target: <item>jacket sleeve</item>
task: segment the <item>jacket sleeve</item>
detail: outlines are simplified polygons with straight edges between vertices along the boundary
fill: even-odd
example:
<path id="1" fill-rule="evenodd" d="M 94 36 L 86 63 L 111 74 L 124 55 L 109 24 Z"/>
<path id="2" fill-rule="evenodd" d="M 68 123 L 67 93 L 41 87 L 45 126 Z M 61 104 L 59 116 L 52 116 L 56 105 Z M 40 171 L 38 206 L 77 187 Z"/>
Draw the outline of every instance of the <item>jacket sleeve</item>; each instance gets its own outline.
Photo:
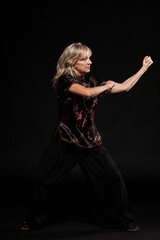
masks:
<path id="1" fill-rule="evenodd" d="M 72 76 L 68 75 L 66 75 L 63 80 L 62 83 L 62 89 L 63 93 L 66 93 L 72 85 L 72 84 L 77 83 L 76 80 L 74 80 Z"/>

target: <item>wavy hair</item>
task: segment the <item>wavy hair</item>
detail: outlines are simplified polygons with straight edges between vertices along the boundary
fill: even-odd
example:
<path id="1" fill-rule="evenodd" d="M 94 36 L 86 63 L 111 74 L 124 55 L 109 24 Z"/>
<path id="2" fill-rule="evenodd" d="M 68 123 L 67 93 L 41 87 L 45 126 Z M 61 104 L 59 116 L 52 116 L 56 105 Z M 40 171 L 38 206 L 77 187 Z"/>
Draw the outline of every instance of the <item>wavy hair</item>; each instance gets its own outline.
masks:
<path id="1" fill-rule="evenodd" d="M 86 56 L 90 57 L 92 54 L 92 52 L 90 48 L 85 45 L 81 43 L 74 43 L 66 47 L 58 60 L 56 69 L 57 71 L 52 81 L 53 85 L 53 87 L 56 87 L 58 82 L 59 77 L 62 75 L 71 75 L 74 79 L 77 75 L 76 70 L 74 67 L 74 66 L 79 59 L 79 58 L 83 56 L 87 57 Z"/>

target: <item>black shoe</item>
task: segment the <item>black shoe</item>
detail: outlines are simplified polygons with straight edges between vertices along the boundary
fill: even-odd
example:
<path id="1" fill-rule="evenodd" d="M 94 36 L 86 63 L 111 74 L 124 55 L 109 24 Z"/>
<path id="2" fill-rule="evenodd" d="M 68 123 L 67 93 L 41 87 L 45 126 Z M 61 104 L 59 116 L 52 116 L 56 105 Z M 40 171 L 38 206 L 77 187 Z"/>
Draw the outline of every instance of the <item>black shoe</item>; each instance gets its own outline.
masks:
<path id="1" fill-rule="evenodd" d="M 25 220 L 19 229 L 22 231 L 30 231 L 31 229 L 31 227 Z"/>
<path id="2" fill-rule="evenodd" d="M 137 223 L 132 222 L 134 223 L 127 223 L 123 225 L 123 227 L 126 231 L 135 232 L 139 232 L 140 230 L 139 226 L 137 225 L 135 224 Z"/>
<path id="3" fill-rule="evenodd" d="M 28 223 L 29 222 L 24 221 L 19 229 L 19 230 L 23 231 L 27 231 L 36 230 L 43 228 L 43 225 L 41 224 L 34 224 L 36 223 L 32 224 Z"/>

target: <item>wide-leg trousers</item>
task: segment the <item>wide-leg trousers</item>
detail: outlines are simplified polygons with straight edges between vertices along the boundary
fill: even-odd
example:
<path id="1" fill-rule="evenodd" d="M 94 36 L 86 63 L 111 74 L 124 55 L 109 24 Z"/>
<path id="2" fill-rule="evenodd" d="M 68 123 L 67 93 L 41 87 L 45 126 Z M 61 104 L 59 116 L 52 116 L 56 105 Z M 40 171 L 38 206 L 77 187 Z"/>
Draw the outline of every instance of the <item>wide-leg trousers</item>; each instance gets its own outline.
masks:
<path id="1" fill-rule="evenodd" d="M 55 136 L 51 141 L 41 158 L 35 172 L 33 179 L 33 190 L 31 200 L 31 204 L 26 219 L 27 221 L 34 222 L 38 224 L 42 224 L 46 221 L 48 214 L 47 203 L 50 195 L 54 193 L 56 187 L 68 177 L 77 162 L 80 166 L 84 175 L 97 195 L 99 206 L 106 219 L 110 221 L 122 224 L 128 222 L 134 222 L 135 220 L 131 213 L 126 188 L 122 177 L 115 162 L 111 157 L 103 145 L 91 148 L 85 148 L 79 147 L 72 143 L 68 143 L 61 140 L 59 136 Z"/>

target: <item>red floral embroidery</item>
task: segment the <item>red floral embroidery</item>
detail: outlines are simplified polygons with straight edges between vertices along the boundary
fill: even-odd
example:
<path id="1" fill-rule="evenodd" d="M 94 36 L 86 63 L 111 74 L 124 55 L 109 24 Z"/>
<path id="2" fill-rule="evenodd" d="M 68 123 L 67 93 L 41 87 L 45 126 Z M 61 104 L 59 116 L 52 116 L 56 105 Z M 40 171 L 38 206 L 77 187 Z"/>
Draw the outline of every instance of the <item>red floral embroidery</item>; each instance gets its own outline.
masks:
<path id="1" fill-rule="evenodd" d="M 98 86 L 97 82 L 96 82 L 95 78 L 91 77 L 92 78 L 86 79 L 80 78 L 75 80 L 70 76 L 60 76 L 58 83 L 58 91 L 59 97 L 58 96 L 59 110 L 58 108 L 59 115 L 59 123 L 56 132 L 60 131 L 61 133 L 60 135 L 63 140 L 74 143 L 82 147 L 93 147 L 98 145 L 102 143 L 101 137 L 95 126 L 94 121 L 94 114 L 96 106 L 98 102 L 97 97 L 84 98 L 80 96 L 73 94 L 68 91 L 69 87 L 74 83 L 78 83 L 87 87 L 91 87 Z"/>

